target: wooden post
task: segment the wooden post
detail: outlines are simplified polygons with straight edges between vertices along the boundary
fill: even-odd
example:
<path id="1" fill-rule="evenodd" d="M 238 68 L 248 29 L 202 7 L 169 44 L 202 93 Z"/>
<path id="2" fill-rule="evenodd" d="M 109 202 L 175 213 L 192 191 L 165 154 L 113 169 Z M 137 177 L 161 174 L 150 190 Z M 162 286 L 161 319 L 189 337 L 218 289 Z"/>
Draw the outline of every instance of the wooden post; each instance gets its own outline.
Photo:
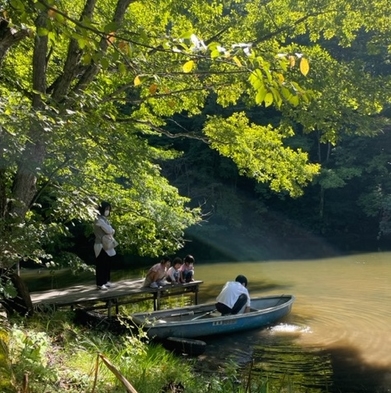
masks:
<path id="1" fill-rule="evenodd" d="M 155 311 L 158 310 L 160 310 L 161 294 L 161 290 L 159 289 L 161 288 L 157 289 L 157 296 L 156 303 L 156 307 Z"/>
<path id="2" fill-rule="evenodd" d="M 196 284 L 195 291 L 195 305 L 199 304 L 198 303 L 198 298 L 199 284 Z"/>
<path id="3" fill-rule="evenodd" d="M 111 299 L 108 299 L 107 303 L 108 313 L 108 317 L 111 317 Z"/>

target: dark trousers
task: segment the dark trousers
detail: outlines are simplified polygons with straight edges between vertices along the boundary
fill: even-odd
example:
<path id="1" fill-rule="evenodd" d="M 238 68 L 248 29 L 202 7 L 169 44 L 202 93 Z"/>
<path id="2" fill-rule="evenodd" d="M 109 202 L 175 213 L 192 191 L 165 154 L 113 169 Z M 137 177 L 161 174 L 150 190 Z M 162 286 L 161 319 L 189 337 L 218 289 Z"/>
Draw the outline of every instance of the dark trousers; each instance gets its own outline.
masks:
<path id="1" fill-rule="evenodd" d="M 110 256 L 102 249 L 99 255 L 96 259 L 96 282 L 97 286 L 101 286 L 107 283 L 110 279 L 111 262 L 112 260 Z"/>
<path id="2" fill-rule="evenodd" d="M 234 305 L 232 309 L 226 305 L 222 303 L 216 303 L 216 308 L 222 315 L 226 315 L 230 314 L 234 315 L 238 313 L 243 307 L 246 304 L 247 300 L 247 295 L 243 294 L 241 294 L 238 298 Z"/>

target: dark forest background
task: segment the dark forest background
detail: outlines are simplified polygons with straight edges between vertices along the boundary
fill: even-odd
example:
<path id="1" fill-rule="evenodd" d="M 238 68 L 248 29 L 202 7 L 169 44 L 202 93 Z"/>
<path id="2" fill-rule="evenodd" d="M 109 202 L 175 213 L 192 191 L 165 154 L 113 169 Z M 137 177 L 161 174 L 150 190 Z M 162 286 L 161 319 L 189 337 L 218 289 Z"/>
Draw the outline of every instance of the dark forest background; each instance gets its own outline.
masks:
<path id="1" fill-rule="evenodd" d="M 389 129 L 374 137 L 346 136 L 335 147 L 330 144 L 322 144 L 315 134 L 294 136 L 289 142 L 292 146 L 302 146 L 309 152 L 312 161 L 322 163 L 322 171 L 314 183 L 307 187 L 303 196 L 294 199 L 283 193 L 273 193 L 267 186 L 240 175 L 232 162 L 207 148 L 204 143 L 185 140 L 170 142 L 184 151 L 183 157 L 163 165 L 166 176 L 180 189 L 181 193 L 190 197 L 193 204 L 201 206 L 205 214 L 205 222 L 200 226 L 190 228 L 187 233 L 188 243 L 184 251 L 194 253 L 205 259 L 260 260 L 283 258 L 327 257 L 335 253 L 361 251 L 370 251 L 389 248 L 387 195 L 390 191 L 390 164 L 391 144 Z M 271 122 L 277 114 L 270 110 L 259 109 L 253 115 L 255 121 Z M 196 129 L 198 125 L 196 120 L 188 124 L 189 120 L 183 119 L 184 126 Z M 219 110 L 211 105 L 210 111 Z"/>
<path id="2" fill-rule="evenodd" d="M 252 179 L 240 175 L 235 164 L 208 147 L 203 141 L 185 138 L 151 140 L 151 143 L 175 147 L 183 152 L 182 156 L 173 160 L 160 163 L 165 176 L 179 189 L 181 194 L 191 198 L 191 206 L 201 206 L 204 216 L 204 222 L 187 230 L 185 247 L 176 253 L 182 257 L 191 252 L 198 261 L 296 259 L 327 257 L 343 253 L 383 250 L 391 249 L 391 238 L 389 234 L 389 213 L 391 204 L 386 196 L 391 193 L 390 165 L 391 157 L 391 138 L 390 129 L 384 129 L 382 133 L 371 137 L 345 134 L 337 146 L 321 143 L 316 133 L 305 135 L 299 131 L 287 142 L 293 146 L 300 146 L 308 152 L 312 161 L 322 163 L 322 171 L 313 183 L 306 188 L 303 197 L 292 198 L 286 194 L 272 192 L 267 185 L 258 183 Z M 171 133 L 185 128 L 196 135 L 207 114 L 224 111 L 212 100 L 203 115 L 195 118 L 177 117 Z M 83 227 L 75 226 L 75 246 L 71 248 L 87 262 L 93 263 L 92 238 L 85 238 Z M 252 121 L 268 123 L 278 119 L 278 113 L 270 109 L 259 108 L 251 114 Z M 131 255 L 121 255 L 118 259 L 119 266 L 134 265 L 135 261 L 148 265 L 152 259 Z"/>

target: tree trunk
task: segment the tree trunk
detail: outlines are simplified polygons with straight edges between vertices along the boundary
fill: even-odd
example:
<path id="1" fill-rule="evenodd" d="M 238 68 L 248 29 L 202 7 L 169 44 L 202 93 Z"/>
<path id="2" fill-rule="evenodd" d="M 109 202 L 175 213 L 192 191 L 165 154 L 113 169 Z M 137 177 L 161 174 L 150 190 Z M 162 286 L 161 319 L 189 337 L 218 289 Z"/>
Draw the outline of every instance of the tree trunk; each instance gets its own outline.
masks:
<path id="1" fill-rule="evenodd" d="M 1 279 L 7 278 L 11 279 L 12 284 L 13 284 L 17 291 L 17 296 L 13 298 L 9 299 L 1 298 L 0 302 L 6 310 L 8 315 L 12 315 L 16 312 L 23 316 L 31 316 L 33 313 L 33 306 L 30 294 L 27 286 L 21 278 L 16 273 L 10 272 L 6 272 L 1 275 Z"/>

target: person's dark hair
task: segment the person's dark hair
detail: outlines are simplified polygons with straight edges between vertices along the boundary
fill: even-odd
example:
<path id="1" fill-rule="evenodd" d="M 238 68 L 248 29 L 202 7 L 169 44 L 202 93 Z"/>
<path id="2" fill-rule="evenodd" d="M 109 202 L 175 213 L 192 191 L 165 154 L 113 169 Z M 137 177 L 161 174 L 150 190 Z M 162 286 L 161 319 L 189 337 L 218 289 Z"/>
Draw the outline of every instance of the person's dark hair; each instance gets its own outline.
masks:
<path id="1" fill-rule="evenodd" d="M 171 258 L 167 256 L 164 256 L 163 255 L 162 260 L 164 263 L 167 262 L 171 262 Z"/>
<path id="2" fill-rule="evenodd" d="M 179 257 L 175 257 L 172 263 L 173 265 L 177 264 L 181 264 L 183 263 L 182 258 Z"/>
<path id="3" fill-rule="evenodd" d="M 188 255 L 184 258 L 184 262 L 193 263 L 195 262 L 195 260 L 193 256 L 192 255 Z"/>
<path id="4" fill-rule="evenodd" d="M 247 278 L 243 275 L 238 275 L 235 280 L 235 281 L 240 283 L 244 285 L 246 288 L 248 283 Z"/>
<path id="5" fill-rule="evenodd" d="M 98 208 L 98 212 L 99 210 L 100 215 L 104 215 L 105 210 L 109 207 L 111 211 L 111 204 L 108 202 L 104 201 L 103 200 Z"/>

